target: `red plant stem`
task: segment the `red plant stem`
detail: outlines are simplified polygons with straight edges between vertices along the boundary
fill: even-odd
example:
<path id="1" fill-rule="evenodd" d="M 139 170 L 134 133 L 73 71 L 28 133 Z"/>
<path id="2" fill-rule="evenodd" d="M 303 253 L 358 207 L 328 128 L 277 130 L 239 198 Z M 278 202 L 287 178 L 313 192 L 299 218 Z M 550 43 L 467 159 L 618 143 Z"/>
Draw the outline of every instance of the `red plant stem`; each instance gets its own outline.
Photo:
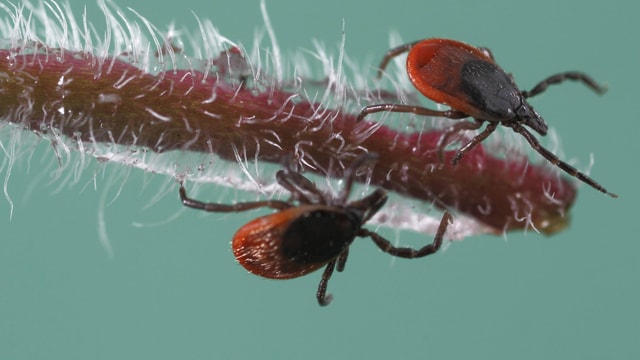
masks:
<path id="1" fill-rule="evenodd" d="M 372 183 L 403 195 L 462 212 L 500 232 L 532 226 L 549 235 L 567 226 L 568 211 L 576 196 L 575 186 L 566 179 L 558 177 L 547 165 L 528 164 L 526 159 L 490 155 L 483 146 L 478 146 L 455 167 L 448 164 L 453 152 L 444 152 L 445 162 L 440 163 L 436 144 L 443 131 L 404 133 L 370 122 L 355 123 L 355 114 L 339 109 L 326 109 L 319 103 L 310 103 L 298 94 L 281 90 L 276 86 L 261 90 L 249 87 L 243 88 L 221 80 L 215 75 L 192 70 L 181 70 L 150 74 L 118 58 L 99 59 L 92 54 L 48 49 L 48 53 L 0 50 L 0 115 L 2 119 L 43 135 L 53 130 L 69 138 L 85 142 L 108 143 L 145 147 L 155 152 L 175 151 L 210 152 L 226 159 L 235 161 L 234 149 L 238 149 L 250 159 L 281 163 L 287 155 L 303 153 L 305 162 L 313 165 L 309 170 L 329 169 L 338 162 L 346 163 L 363 150 L 380 154 L 371 177 Z M 529 215 L 530 224 L 521 219 Z"/>

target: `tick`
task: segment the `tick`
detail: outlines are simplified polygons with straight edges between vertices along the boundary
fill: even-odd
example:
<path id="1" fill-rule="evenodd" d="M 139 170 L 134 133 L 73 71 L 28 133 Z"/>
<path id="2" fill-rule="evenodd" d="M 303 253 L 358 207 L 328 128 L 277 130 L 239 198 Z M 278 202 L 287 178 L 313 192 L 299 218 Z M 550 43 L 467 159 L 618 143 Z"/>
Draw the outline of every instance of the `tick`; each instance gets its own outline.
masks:
<path id="1" fill-rule="evenodd" d="M 435 253 L 441 247 L 447 227 L 452 218 L 448 212 L 444 213 L 433 242 L 419 249 L 397 247 L 376 232 L 363 228 L 364 224 L 381 209 L 387 200 L 387 192 L 379 188 L 361 199 L 349 202 L 348 198 L 358 170 L 366 165 L 371 166 L 378 157 L 372 153 L 365 153 L 354 160 L 344 171 L 344 185 L 340 193 L 334 196 L 318 189 L 314 183 L 287 165 L 275 175 L 278 184 L 292 194 L 288 201 L 272 200 L 238 203 L 230 205 L 213 203 L 205 203 L 188 197 L 182 184 L 179 191 L 181 200 L 185 206 L 210 212 L 239 212 L 265 207 L 274 209 L 278 212 L 254 219 L 240 228 L 232 238 L 232 248 L 237 261 L 251 273 L 270 279 L 288 279 L 300 277 L 325 267 L 316 294 L 317 301 L 322 306 L 328 305 L 333 297 L 326 294 L 327 284 L 335 269 L 340 272 L 344 270 L 350 246 L 356 237 L 369 237 L 382 251 L 401 258 L 419 258 Z"/>
<path id="2" fill-rule="evenodd" d="M 579 81 L 600 95 L 607 90 L 584 73 L 571 71 L 553 75 L 540 82 L 529 91 L 520 91 L 511 75 L 506 73 L 495 61 L 490 51 L 485 48 L 477 48 L 455 40 L 434 38 L 409 43 L 392 49 L 387 52 L 379 66 L 378 79 L 391 59 L 408 51 L 406 68 L 410 80 L 420 93 L 432 100 L 449 106 L 450 110 L 440 111 L 422 107 L 402 104 L 378 104 L 365 107 L 358 116 L 358 121 L 375 112 L 393 112 L 412 113 L 424 116 L 435 116 L 453 119 L 473 118 L 473 122 L 463 121 L 448 128 L 438 144 L 441 150 L 446 146 L 450 136 L 465 130 L 477 130 L 487 121 L 486 128 L 470 140 L 462 145 L 452 159 L 452 164 L 456 165 L 464 155 L 494 132 L 498 125 L 506 126 L 524 137 L 531 147 L 547 160 L 567 173 L 594 188 L 612 197 L 618 197 L 591 178 L 557 157 L 554 153 L 543 147 L 526 126 L 543 136 L 547 134 L 548 127 L 546 122 L 526 100 L 545 91 L 549 85 L 559 84 L 567 80 Z"/>

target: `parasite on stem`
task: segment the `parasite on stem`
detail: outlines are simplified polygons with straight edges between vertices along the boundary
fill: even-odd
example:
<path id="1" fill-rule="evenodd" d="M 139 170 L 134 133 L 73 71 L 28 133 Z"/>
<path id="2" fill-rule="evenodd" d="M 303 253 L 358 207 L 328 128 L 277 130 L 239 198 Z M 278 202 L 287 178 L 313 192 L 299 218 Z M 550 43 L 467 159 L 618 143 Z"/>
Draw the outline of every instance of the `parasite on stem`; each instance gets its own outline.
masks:
<path id="1" fill-rule="evenodd" d="M 450 106 L 451 110 L 439 111 L 417 106 L 401 104 L 380 104 L 365 106 L 357 118 L 361 120 L 370 114 L 380 112 L 393 112 L 412 113 L 424 116 L 436 116 L 454 119 L 473 118 L 472 122 L 464 121 L 450 127 L 439 141 L 441 149 L 445 147 L 450 136 L 458 133 L 463 130 L 475 130 L 488 123 L 484 130 L 461 146 L 451 161 L 454 166 L 462 159 L 464 155 L 492 134 L 499 125 L 511 128 L 515 132 L 523 136 L 533 149 L 547 160 L 567 173 L 594 188 L 614 198 L 618 196 L 607 190 L 593 179 L 557 157 L 554 153 L 543 147 L 539 142 L 525 127 L 529 127 L 542 136 L 546 135 L 548 127 L 545 121 L 526 100 L 545 91 L 549 85 L 559 84 L 567 80 L 572 80 L 581 82 L 600 95 L 607 90 L 584 73 L 572 71 L 552 75 L 540 82 L 529 91 L 521 91 L 514 82 L 513 77 L 505 72 L 495 61 L 490 51 L 485 48 L 477 48 L 455 40 L 432 38 L 402 45 L 388 51 L 379 66 L 378 78 L 392 58 L 407 52 L 406 70 L 411 82 L 426 97 L 436 102 Z"/>
<path id="2" fill-rule="evenodd" d="M 319 284 L 316 296 L 318 303 L 322 306 L 328 305 L 332 297 L 326 294 L 327 284 L 334 270 L 343 271 L 349 254 L 349 247 L 356 237 L 369 237 L 383 251 L 395 256 L 405 258 L 419 258 L 435 253 L 441 247 L 444 235 L 452 217 L 445 210 L 433 242 L 419 249 L 397 247 L 376 232 L 363 228 L 364 224 L 383 207 L 387 199 L 387 192 L 379 188 L 360 200 L 348 201 L 356 173 L 362 166 L 372 166 L 378 156 L 372 153 L 365 153 L 356 158 L 344 173 L 345 185 L 337 197 L 324 193 L 305 177 L 287 166 L 276 174 L 276 179 L 281 186 L 291 193 L 291 199 L 287 201 L 272 200 L 238 203 L 232 205 L 203 202 L 189 198 L 184 187 L 180 186 L 180 199 L 185 206 L 210 212 L 239 212 L 266 207 L 278 210 L 275 213 L 257 218 L 242 226 L 233 237 L 232 248 L 237 261 L 250 272 L 266 278 L 277 279 L 289 279 L 303 276 L 324 267 L 324 271 Z"/>

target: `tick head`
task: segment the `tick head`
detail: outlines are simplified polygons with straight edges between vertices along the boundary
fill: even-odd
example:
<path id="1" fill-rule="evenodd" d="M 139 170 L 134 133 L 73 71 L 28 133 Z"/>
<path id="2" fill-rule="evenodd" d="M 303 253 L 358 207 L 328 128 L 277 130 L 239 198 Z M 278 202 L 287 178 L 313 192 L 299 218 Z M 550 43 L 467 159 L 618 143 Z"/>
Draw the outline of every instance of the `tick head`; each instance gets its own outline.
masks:
<path id="1" fill-rule="evenodd" d="M 517 117 L 522 124 L 527 126 L 534 130 L 538 133 L 543 136 L 547 134 L 548 126 L 546 122 L 537 112 L 537 111 L 523 99 L 521 105 L 516 109 L 516 113 Z"/>
<path id="2" fill-rule="evenodd" d="M 388 197 L 386 191 L 381 189 L 376 189 L 376 190 L 364 198 L 360 200 L 349 203 L 345 208 L 346 212 L 349 213 L 353 220 L 361 225 L 365 223 L 379 211 L 386 202 Z"/>

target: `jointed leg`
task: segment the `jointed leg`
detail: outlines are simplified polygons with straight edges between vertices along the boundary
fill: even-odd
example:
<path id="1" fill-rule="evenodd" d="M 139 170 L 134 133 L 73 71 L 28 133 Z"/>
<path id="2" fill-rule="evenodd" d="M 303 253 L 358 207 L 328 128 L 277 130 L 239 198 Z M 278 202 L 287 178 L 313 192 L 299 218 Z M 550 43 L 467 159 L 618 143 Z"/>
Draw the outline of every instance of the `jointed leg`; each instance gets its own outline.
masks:
<path id="1" fill-rule="evenodd" d="M 337 259 L 336 269 L 339 273 L 340 272 L 344 271 L 348 257 L 349 253 L 349 248 L 347 247 L 339 256 Z"/>
<path id="2" fill-rule="evenodd" d="M 316 297 L 320 306 L 326 306 L 331 302 L 332 298 L 331 294 L 326 295 L 327 286 L 328 282 L 332 275 L 335 268 L 338 272 L 342 272 L 344 270 L 348 256 L 348 248 L 346 248 L 337 258 L 327 264 L 318 287 Z"/>
<path id="3" fill-rule="evenodd" d="M 459 119 L 468 117 L 470 115 L 454 110 L 446 110 L 444 111 L 434 110 L 418 106 L 402 104 L 377 104 L 364 107 L 358 116 L 356 121 L 361 121 L 369 114 L 381 112 L 389 112 L 412 113 L 423 116 L 428 116 L 443 117 L 453 119 Z"/>
<path id="4" fill-rule="evenodd" d="M 445 211 L 441 220 L 439 226 L 432 243 L 416 250 L 411 248 L 397 247 L 393 246 L 391 242 L 374 232 L 362 228 L 358 236 L 369 236 L 381 250 L 390 254 L 391 255 L 404 258 L 420 258 L 434 253 L 438 251 L 442 244 L 444 235 L 449 224 L 452 219 L 452 217 L 448 211 Z"/>
<path id="5" fill-rule="evenodd" d="M 276 173 L 276 179 L 279 185 L 286 189 L 291 195 L 292 200 L 300 201 L 302 203 L 323 203 L 325 202 L 323 193 L 316 187 L 314 183 L 309 180 L 298 172 L 292 172 L 288 169 L 284 170 L 281 170 Z"/>
<path id="6" fill-rule="evenodd" d="M 180 185 L 179 193 L 183 205 L 192 208 L 209 212 L 240 212 L 265 207 L 267 207 L 279 210 L 285 209 L 291 207 L 290 204 L 282 201 L 274 200 L 270 200 L 251 202 L 238 203 L 229 205 L 228 204 L 206 203 L 193 199 L 189 198 L 183 185 Z"/>
<path id="7" fill-rule="evenodd" d="M 373 216 L 382 208 L 386 202 L 388 198 L 386 190 L 385 190 L 379 188 L 367 196 L 359 200 L 355 201 L 349 203 L 349 207 L 357 209 L 362 209 L 364 212 L 364 216 L 361 223 L 365 223 Z"/>
<path id="8" fill-rule="evenodd" d="M 604 187 L 588 176 L 579 171 L 575 168 L 567 163 L 561 160 L 554 154 L 542 146 L 534 136 L 522 126 L 516 124 L 511 126 L 514 131 L 522 135 L 532 147 L 537 152 L 550 162 L 558 167 L 570 175 L 575 177 L 592 187 L 612 197 L 617 198 L 618 195 L 608 192 Z"/>
<path id="9" fill-rule="evenodd" d="M 545 91 L 549 85 L 559 84 L 567 80 L 580 81 L 597 93 L 602 94 L 606 91 L 606 87 L 599 84 L 589 76 L 580 72 L 566 72 L 553 75 L 540 82 L 529 91 L 523 91 L 522 94 L 526 99 L 537 95 Z"/>
<path id="10" fill-rule="evenodd" d="M 377 78 L 381 77 L 384 70 L 390 61 L 392 59 L 404 53 L 409 51 L 414 45 L 421 41 L 416 41 L 411 43 L 398 46 L 398 47 L 391 49 L 387 51 L 378 67 Z"/>
<path id="11" fill-rule="evenodd" d="M 450 137 L 464 130 L 476 130 L 481 127 L 483 122 L 476 119 L 475 118 L 473 122 L 463 121 L 455 124 L 445 129 L 444 134 L 440 138 L 436 146 L 440 163 L 444 163 L 444 150 L 448 144 Z"/>
<path id="12" fill-rule="evenodd" d="M 325 306 L 329 304 L 332 300 L 332 296 L 326 294 L 327 284 L 334 270 L 337 261 L 335 259 L 328 263 L 323 273 L 322 277 L 320 281 L 316 295 L 317 300 L 320 306 Z"/>
<path id="13" fill-rule="evenodd" d="M 341 192 L 337 197 L 337 203 L 345 203 L 351 191 L 356 176 L 357 170 L 361 168 L 366 165 L 375 163 L 377 161 L 378 157 L 377 153 L 364 153 L 359 155 L 345 170 L 343 176 L 345 182 Z"/>
<path id="14" fill-rule="evenodd" d="M 455 166 L 464 155 L 466 153 L 472 149 L 478 144 L 486 139 L 489 135 L 495 131 L 499 123 L 495 122 L 490 122 L 484 130 L 464 145 L 457 151 L 452 160 L 452 164 Z"/>

